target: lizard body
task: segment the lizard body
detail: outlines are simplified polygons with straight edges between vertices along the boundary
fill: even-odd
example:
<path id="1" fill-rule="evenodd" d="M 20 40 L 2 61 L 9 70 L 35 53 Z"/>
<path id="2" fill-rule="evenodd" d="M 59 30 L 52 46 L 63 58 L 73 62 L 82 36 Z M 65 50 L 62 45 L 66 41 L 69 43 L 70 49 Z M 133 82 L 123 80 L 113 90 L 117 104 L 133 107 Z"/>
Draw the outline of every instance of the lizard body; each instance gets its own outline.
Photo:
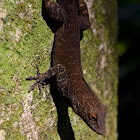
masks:
<path id="1" fill-rule="evenodd" d="M 105 106 L 101 104 L 98 98 L 88 85 L 83 77 L 83 74 L 81 64 L 80 41 L 80 30 L 85 30 L 91 27 L 90 26 L 88 11 L 85 3 L 81 0 L 57 0 L 57 3 L 50 0 L 44 0 L 45 17 L 48 25 L 52 30 L 55 34 L 54 43 L 52 53 L 52 59 L 51 68 L 46 72 L 42 74 L 38 71 L 38 77 L 33 77 L 31 76 L 26 79 L 29 80 L 36 80 L 35 84 L 32 85 L 30 91 L 34 89 L 34 88 L 37 83 L 39 88 L 41 92 L 41 85 L 46 79 L 50 79 L 51 77 L 55 77 L 51 83 L 58 93 L 59 94 L 67 98 L 70 106 L 72 107 L 76 114 L 78 114 L 92 130 L 99 134 L 103 135 L 105 132 L 105 123 L 106 115 L 107 111 Z"/>

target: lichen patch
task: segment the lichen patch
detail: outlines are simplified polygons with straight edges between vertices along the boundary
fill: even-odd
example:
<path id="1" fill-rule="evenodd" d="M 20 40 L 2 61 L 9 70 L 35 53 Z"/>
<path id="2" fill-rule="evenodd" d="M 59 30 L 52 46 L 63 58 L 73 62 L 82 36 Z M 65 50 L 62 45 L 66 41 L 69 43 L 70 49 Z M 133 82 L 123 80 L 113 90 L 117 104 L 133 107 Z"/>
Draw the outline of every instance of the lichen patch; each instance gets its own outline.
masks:
<path id="1" fill-rule="evenodd" d="M 6 9 L 0 9 L 0 19 L 2 19 L 6 17 Z"/>
<path id="2" fill-rule="evenodd" d="M 3 26 L 3 22 L 0 18 L 0 33 L 2 30 Z"/>
<path id="3" fill-rule="evenodd" d="M 22 33 L 20 29 L 16 29 L 15 40 L 17 42 L 19 42 L 21 34 Z"/>
<path id="4" fill-rule="evenodd" d="M 38 132 L 36 128 L 35 123 L 33 120 L 33 116 L 31 111 L 32 109 L 32 105 L 31 105 L 33 97 L 32 93 L 28 93 L 30 94 L 26 94 L 25 101 L 24 99 L 23 105 L 24 111 L 22 115 L 22 117 L 19 123 L 20 125 L 20 131 L 22 135 L 27 137 L 27 139 L 34 140 L 38 140 Z"/>
<path id="5" fill-rule="evenodd" d="M 6 134 L 5 130 L 0 130 L 0 138 L 1 140 L 5 140 L 5 136 Z"/>
<path id="6" fill-rule="evenodd" d="M 5 9 L 1 9 L 0 7 L 0 34 L 2 31 L 3 27 L 3 23 L 2 18 L 3 20 L 6 16 L 6 10 Z"/>
<path id="7" fill-rule="evenodd" d="M 0 119 L 0 125 L 5 121 L 2 119 Z"/>
<path id="8" fill-rule="evenodd" d="M 104 57 L 103 55 L 100 62 L 101 66 L 101 69 L 104 69 L 106 61 L 105 55 Z"/>

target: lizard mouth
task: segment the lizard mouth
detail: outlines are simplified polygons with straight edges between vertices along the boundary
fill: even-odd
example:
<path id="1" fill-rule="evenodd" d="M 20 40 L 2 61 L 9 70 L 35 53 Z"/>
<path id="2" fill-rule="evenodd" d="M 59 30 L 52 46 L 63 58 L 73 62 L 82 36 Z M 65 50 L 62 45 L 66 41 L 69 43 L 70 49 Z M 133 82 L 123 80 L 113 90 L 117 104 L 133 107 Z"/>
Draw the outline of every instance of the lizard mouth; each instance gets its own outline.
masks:
<path id="1" fill-rule="evenodd" d="M 95 132 L 98 134 L 103 135 L 105 134 L 105 129 L 104 128 L 96 127 L 94 126 L 96 125 L 90 125 L 90 128 Z"/>
<path id="2" fill-rule="evenodd" d="M 103 135 L 105 134 L 105 126 L 104 128 L 102 124 L 101 127 L 99 124 L 95 123 L 94 124 L 90 122 L 88 125 L 92 130 L 98 134 Z"/>

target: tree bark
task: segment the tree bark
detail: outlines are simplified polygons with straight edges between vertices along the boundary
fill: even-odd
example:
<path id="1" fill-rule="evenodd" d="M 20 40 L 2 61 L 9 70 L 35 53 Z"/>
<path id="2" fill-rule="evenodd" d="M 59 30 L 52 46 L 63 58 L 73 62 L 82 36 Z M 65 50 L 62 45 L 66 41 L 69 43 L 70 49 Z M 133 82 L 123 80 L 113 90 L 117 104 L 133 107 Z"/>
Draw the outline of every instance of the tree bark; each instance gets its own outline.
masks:
<path id="1" fill-rule="evenodd" d="M 117 7 L 116 0 L 86 0 L 88 6 L 92 25 L 91 29 L 84 32 L 82 41 L 81 42 L 81 53 L 84 76 L 87 82 L 100 99 L 102 103 L 106 105 L 108 110 L 106 122 L 106 132 L 105 136 L 101 136 L 93 132 L 83 121 L 80 117 L 75 114 L 71 108 L 65 111 L 67 117 L 64 123 L 61 117 L 59 118 L 63 124 L 57 125 L 57 116 L 58 111 L 56 108 L 49 90 L 49 86 L 45 86 L 41 95 L 36 87 L 32 92 L 28 93 L 29 87 L 32 85 L 33 81 L 26 81 L 26 77 L 31 75 L 36 76 L 36 71 L 35 64 L 38 64 L 41 72 L 45 72 L 50 66 L 50 57 L 53 41 L 53 34 L 41 16 L 42 4 L 42 0 L 16 0 L 18 1 L 10 0 L 1 1 L 0 10 L 0 136 L 1 140 L 9 140 L 13 139 L 18 140 L 20 139 L 25 140 L 27 139 L 34 140 L 42 139 L 40 140 L 54 140 L 65 139 L 68 135 L 70 139 L 83 140 L 87 139 L 90 140 L 117 140 L 117 96 L 118 74 L 118 70 L 117 57 L 118 57 L 116 44 L 117 32 Z M 60 112 L 63 104 L 60 104 Z M 67 108 L 62 107 L 64 111 Z"/>

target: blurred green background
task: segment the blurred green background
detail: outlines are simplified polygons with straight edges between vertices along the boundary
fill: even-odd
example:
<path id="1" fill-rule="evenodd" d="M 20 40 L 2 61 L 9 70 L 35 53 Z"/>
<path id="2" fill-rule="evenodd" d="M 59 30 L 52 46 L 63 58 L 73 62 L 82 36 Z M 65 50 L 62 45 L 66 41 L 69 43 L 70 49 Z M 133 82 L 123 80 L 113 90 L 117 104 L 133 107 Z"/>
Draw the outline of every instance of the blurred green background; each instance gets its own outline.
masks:
<path id="1" fill-rule="evenodd" d="M 139 44 L 140 38 L 140 0 L 118 0 L 118 8 L 119 30 L 118 38 L 119 62 L 119 103 L 118 130 L 118 139 L 121 140 L 140 140 L 140 42 Z"/>

